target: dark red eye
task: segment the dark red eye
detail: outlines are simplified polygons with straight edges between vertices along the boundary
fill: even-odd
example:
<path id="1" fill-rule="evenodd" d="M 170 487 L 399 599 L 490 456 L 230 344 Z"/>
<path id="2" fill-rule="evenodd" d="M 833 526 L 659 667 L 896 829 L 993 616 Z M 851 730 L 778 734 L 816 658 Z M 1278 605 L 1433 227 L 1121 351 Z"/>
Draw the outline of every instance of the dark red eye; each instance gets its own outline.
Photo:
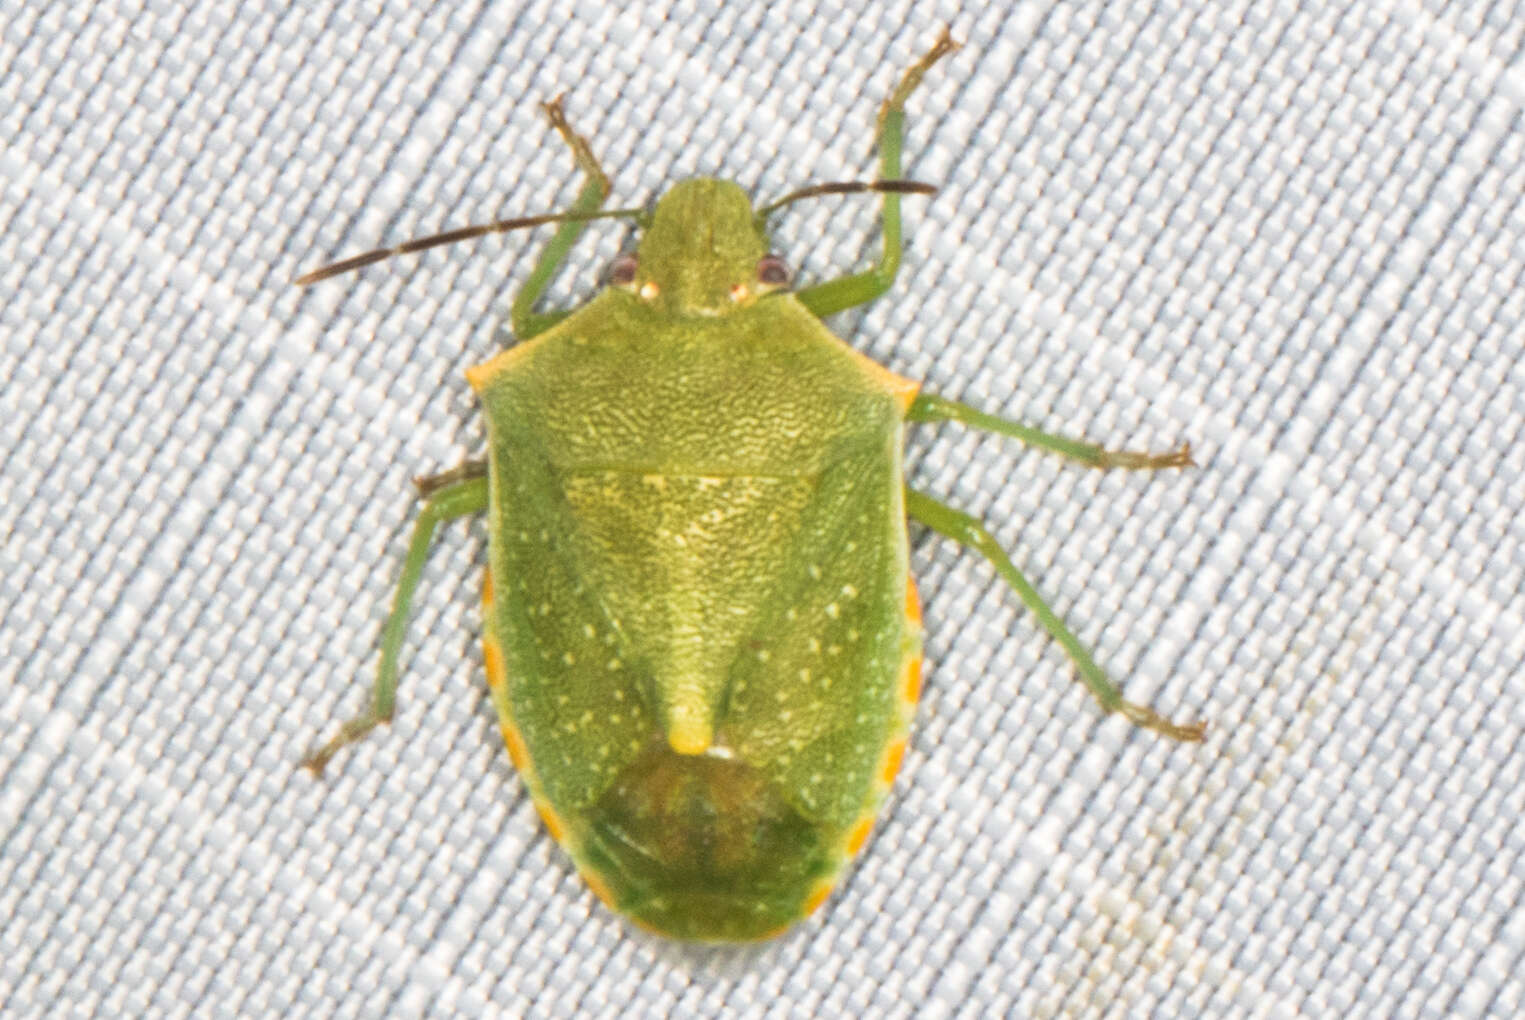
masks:
<path id="1" fill-rule="evenodd" d="M 790 282 L 790 271 L 783 259 L 773 254 L 769 254 L 760 259 L 757 265 L 757 276 L 759 283 L 768 286 L 784 286 Z"/>
<path id="2" fill-rule="evenodd" d="M 631 253 L 623 253 L 615 258 L 610 264 L 607 274 L 608 281 L 611 285 L 620 286 L 628 286 L 634 282 L 638 267 L 638 259 L 636 255 Z"/>

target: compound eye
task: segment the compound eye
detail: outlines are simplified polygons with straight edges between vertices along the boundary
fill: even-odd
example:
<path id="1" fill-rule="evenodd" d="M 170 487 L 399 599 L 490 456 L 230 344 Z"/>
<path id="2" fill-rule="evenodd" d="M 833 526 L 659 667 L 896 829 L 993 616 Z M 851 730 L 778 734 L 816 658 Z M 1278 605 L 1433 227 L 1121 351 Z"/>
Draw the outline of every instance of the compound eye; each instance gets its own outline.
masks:
<path id="1" fill-rule="evenodd" d="M 791 275 L 788 265 L 778 255 L 768 254 L 761 258 L 757 265 L 757 279 L 760 284 L 770 287 L 780 287 L 789 285 Z"/>
<path id="2" fill-rule="evenodd" d="M 634 283 L 638 268 L 638 257 L 632 253 L 624 253 L 619 255 L 610 263 L 607 273 L 608 282 L 613 286 L 628 287 Z"/>

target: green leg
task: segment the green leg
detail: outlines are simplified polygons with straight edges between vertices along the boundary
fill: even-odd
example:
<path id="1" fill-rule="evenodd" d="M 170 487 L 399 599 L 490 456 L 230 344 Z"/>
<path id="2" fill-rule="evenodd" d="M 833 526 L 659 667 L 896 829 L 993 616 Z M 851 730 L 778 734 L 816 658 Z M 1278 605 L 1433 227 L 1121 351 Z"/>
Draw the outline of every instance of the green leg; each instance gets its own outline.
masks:
<path id="1" fill-rule="evenodd" d="M 1096 445 L 1055 435 L 982 412 L 965 404 L 922 392 L 914 400 L 907 414 L 906 421 L 916 423 L 930 423 L 952 421 L 1017 439 L 1023 442 L 1097 468 L 1151 469 L 1194 466 L 1189 443 L 1183 443 L 1178 449 L 1162 454 L 1153 454 L 1123 451 L 1110 451 Z"/>
<path id="2" fill-rule="evenodd" d="M 547 313 L 535 313 L 533 309 L 573 245 L 586 226 L 586 222 L 573 221 L 562 224 L 546 247 L 532 272 L 513 302 L 510 318 L 513 331 L 520 341 L 529 339 L 554 325 L 569 314 L 566 310 Z M 609 192 L 611 183 L 600 167 L 586 140 L 572 130 L 562 111 L 561 96 L 542 106 L 553 126 L 571 147 L 578 167 L 588 179 L 569 210 L 573 212 L 591 212 L 599 209 Z"/>
<path id="3" fill-rule="evenodd" d="M 906 488 L 906 509 L 909 516 L 942 535 L 973 549 L 986 558 L 1005 581 L 1011 586 L 1048 632 L 1065 650 L 1079 671 L 1082 680 L 1106 712 L 1120 712 L 1132 722 L 1179 740 L 1202 740 L 1205 732 L 1204 723 L 1175 724 L 1147 707 L 1126 701 L 1077 638 L 1018 570 L 987 529 L 977 520 L 938 501 Z"/>
<path id="4" fill-rule="evenodd" d="M 485 478 L 476 477 L 450 484 L 435 491 L 420 513 L 414 528 L 403 570 L 383 633 L 381 659 L 370 708 L 364 714 L 345 723 L 337 736 L 301 763 L 319 776 L 328 762 L 343 747 L 362 738 L 379 724 L 391 721 L 395 702 L 398 658 L 412 597 L 420 578 L 434 531 L 441 522 L 485 510 L 487 503 L 487 483 Z"/>
<path id="5" fill-rule="evenodd" d="M 796 295 L 815 315 L 823 317 L 869 301 L 885 293 L 891 285 L 899 269 L 902 251 L 900 196 L 894 193 L 884 193 L 882 211 L 883 251 L 879 262 L 864 272 L 820 283 L 802 290 Z M 883 180 L 899 180 L 901 173 L 901 150 L 903 138 L 904 104 L 933 63 L 959 47 L 946 29 L 934 47 L 906 72 L 897 87 L 881 107 L 876 143 L 880 156 L 879 178 Z"/>

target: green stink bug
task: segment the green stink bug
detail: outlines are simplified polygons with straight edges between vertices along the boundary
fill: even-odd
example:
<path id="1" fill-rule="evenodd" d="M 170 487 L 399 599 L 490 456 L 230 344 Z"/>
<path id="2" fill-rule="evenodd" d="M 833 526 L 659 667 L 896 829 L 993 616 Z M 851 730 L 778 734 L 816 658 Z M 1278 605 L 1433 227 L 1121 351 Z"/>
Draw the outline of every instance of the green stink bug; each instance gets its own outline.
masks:
<path id="1" fill-rule="evenodd" d="M 810 187 L 757 209 L 738 185 L 703 177 L 673 185 L 652 210 L 600 211 L 609 183 L 555 101 L 545 108 L 588 180 L 570 212 L 467 228 L 350 258 L 300 278 L 304 284 L 401 253 L 480 234 L 557 221 L 561 226 L 511 308 L 518 344 L 466 372 L 487 413 L 489 457 L 419 483 L 425 498 L 385 633 L 372 706 L 305 763 L 319 771 L 338 749 L 391 718 L 403 625 L 435 527 L 448 518 L 487 512 L 490 562 L 484 594 L 484 656 L 489 687 L 509 752 L 549 829 L 602 900 L 647 928 L 676 938 L 736 942 L 773 936 L 817 907 L 863 842 L 900 762 L 920 685 L 921 625 L 909 560 L 907 516 L 985 556 L 1068 653 L 1101 706 L 1178 739 L 1201 739 L 1202 727 L 1177 725 L 1123 697 L 978 521 L 905 486 L 901 453 L 906 422 L 956 421 L 1011 436 L 1096 467 L 1157 468 L 1190 464 L 1188 448 L 1160 455 L 1113 452 L 1018 425 L 932 395 L 850 349 L 820 319 L 887 291 L 901 261 L 899 195 L 931 189 L 899 178 L 904 103 L 929 67 L 956 47 L 947 32 L 901 79 L 878 117 L 879 182 Z M 808 195 L 871 190 L 883 193 L 883 257 L 870 271 L 795 290 L 764 236 L 769 214 Z M 607 287 L 576 312 L 535 313 L 534 304 L 588 220 L 605 216 L 633 217 L 644 230 L 636 253 L 617 259 Z"/>

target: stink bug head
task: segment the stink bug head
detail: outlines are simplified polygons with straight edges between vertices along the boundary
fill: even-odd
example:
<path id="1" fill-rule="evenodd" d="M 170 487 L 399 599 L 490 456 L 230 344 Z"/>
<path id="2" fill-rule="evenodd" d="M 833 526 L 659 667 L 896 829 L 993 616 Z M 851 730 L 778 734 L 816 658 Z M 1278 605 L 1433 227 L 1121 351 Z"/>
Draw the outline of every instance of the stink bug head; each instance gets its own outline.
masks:
<path id="1" fill-rule="evenodd" d="M 903 180 L 822 183 L 798 190 L 755 210 L 745 192 L 733 182 L 704 177 L 681 182 L 664 194 L 657 204 L 635 256 L 623 256 L 611 277 L 611 282 L 634 293 L 653 308 L 672 318 L 714 318 L 750 308 L 758 298 L 787 287 L 791 278 L 785 261 L 770 253 L 765 225 L 771 214 L 794 201 L 819 196 L 875 192 L 889 195 L 934 193 L 931 185 Z"/>
<path id="2" fill-rule="evenodd" d="M 657 204 L 639 246 L 633 275 L 624 285 L 644 301 L 663 312 L 678 317 L 717 317 L 749 306 L 769 286 L 759 282 L 759 267 L 769 250 L 748 195 L 733 182 L 701 177 L 683 181 L 666 192 Z"/>

